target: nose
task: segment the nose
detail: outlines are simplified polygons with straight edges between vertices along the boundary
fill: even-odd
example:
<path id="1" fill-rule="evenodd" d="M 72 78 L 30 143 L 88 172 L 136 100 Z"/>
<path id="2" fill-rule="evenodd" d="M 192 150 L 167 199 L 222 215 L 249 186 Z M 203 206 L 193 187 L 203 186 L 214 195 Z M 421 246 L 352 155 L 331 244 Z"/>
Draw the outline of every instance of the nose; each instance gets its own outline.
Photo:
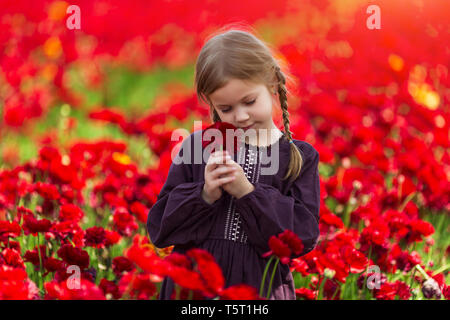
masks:
<path id="1" fill-rule="evenodd" d="M 241 123 L 243 124 L 248 123 L 249 116 L 247 112 L 246 112 L 244 108 L 240 107 L 239 109 L 238 107 L 235 115 L 235 119 L 236 123 Z"/>

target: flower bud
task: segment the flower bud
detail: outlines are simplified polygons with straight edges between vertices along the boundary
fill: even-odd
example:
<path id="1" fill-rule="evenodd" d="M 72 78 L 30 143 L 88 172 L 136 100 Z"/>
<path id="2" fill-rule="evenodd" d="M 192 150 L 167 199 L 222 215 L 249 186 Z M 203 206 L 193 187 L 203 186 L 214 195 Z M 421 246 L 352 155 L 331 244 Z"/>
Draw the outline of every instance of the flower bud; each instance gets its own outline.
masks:
<path id="1" fill-rule="evenodd" d="M 432 278 L 431 278 L 424 281 L 422 287 L 422 292 L 425 297 L 429 299 L 435 297 L 438 299 L 442 298 L 441 297 L 441 293 L 438 282 Z"/>

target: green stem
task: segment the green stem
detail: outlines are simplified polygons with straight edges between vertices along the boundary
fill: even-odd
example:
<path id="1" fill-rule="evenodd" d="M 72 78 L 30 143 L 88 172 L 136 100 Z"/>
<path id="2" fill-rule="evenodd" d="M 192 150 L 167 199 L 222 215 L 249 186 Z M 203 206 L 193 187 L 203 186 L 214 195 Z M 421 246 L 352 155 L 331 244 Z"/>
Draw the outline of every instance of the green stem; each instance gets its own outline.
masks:
<path id="1" fill-rule="evenodd" d="M 273 269 L 272 274 L 269 285 L 268 290 L 268 292 L 266 298 L 269 299 L 271 291 L 273 281 L 277 267 L 280 261 L 280 260 L 281 259 L 277 258 Z"/>
<path id="2" fill-rule="evenodd" d="M 446 271 L 449 267 L 450 269 L 450 264 L 448 264 L 444 266 L 433 272 L 433 276 L 434 276 L 440 273 Z"/>
<path id="3" fill-rule="evenodd" d="M 325 281 L 328 279 L 324 276 L 323 275 L 322 281 L 320 285 L 317 297 L 317 300 L 322 300 L 323 289 L 325 284 Z"/>
<path id="4" fill-rule="evenodd" d="M 431 278 L 423 269 L 418 263 L 415 267 L 422 275 L 426 280 L 429 280 Z"/>
<path id="5" fill-rule="evenodd" d="M 39 258 L 40 266 L 40 272 L 38 276 L 39 278 L 39 283 L 38 281 L 39 288 L 42 292 L 43 288 L 43 281 L 42 277 L 43 273 L 43 265 L 41 253 L 40 248 L 40 234 L 38 231 L 37 236 L 37 249 Z"/>
<path id="6" fill-rule="evenodd" d="M 366 272 L 363 285 L 363 291 L 365 299 L 367 300 L 367 292 L 368 290 L 366 280 L 367 282 L 367 272 Z M 372 251 L 372 245 L 370 245 L 369 250 L 368 260 L 369 262 L 370 263 Z M 367 287 L 367 291 L 366 289 Z"/>
<path id="7" fill-rule="evenodd" d="M 261 282 L 259 296 L 262 297 L 263 295 L 263 291 L 265 283 L 265 279 L 267 275 L 268 269 L 271 263 L 274 258 L 274 256 L 272 255 L 267 263 L 264 271 L 262 280 Z"/>

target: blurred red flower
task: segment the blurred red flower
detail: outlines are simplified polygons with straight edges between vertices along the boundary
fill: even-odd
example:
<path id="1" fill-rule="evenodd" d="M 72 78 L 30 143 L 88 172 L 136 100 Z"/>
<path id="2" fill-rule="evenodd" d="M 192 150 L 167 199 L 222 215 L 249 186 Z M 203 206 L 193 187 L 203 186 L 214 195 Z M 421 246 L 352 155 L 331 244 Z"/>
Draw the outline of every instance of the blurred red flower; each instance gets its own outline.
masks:
<path id="1" fill-rule="evenodd" d="M 62 259 L 70 265 L 77 265 L 82 269 L 87 268 L 89 265 L 89 254 L 85 251 L 77 247 L 73 247 L 72 245 L 68 244 L 64 244 L 59 248 L 57 252 L 60 258 Z"/>
<path id="2" fill-rule="evenodd" d="M 52 226 L 52 224 L 50 220 L 45 219 L 37 220 L 33 215 L 27 214 L 28 215 L 24 215 L 24 219 L 23 228 L 26 236 L 27 235 L 31 233 L 35 236 L 36 236 L 38 232 L 48 232 Z"/>
<path id="3" fill-rule="evenodd" d="M 107 240 L 106 238 L 106 234 L 105 230 L 101 227 L 94 226 L 85 230 L 85 235 L 84 237 L 86 246 L 90 246 L 96 248 L 103 248 L 105 245 Z"/>
<path id="4" fill-rule="evenodd" d="M 230 155 L 234 155 L 237 151 L 241 142 L 238 135 L 235 136 L 234 130 L 237 130 L 238 128 L 231 124 L 226 122 L 217 121 L 202 131 L 202 147 L 205 148 L 212 143 L 210 153 L 217 151 L 219 151 L 220 147 L 224 150 L 227 150 Z M 227 141 L 227 130 L 233 130 L 230 137 L 234 137 L 234 141 Z M 215 135 L 215 130 L 218 130 L 220 132 L 220 136 Z M 230 145 L 233 143 L 233 146 Z M 214 137 L 214 139 L 211 138 Z"/>

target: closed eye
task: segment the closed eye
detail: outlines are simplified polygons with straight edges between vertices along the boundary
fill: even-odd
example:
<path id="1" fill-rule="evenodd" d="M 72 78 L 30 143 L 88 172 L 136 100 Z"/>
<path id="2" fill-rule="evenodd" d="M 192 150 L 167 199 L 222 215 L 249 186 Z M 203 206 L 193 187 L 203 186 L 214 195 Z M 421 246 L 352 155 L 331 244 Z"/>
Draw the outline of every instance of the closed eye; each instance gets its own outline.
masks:
<path id="1" fill-rule="evenodd" d="M 253 99 L 255 100 L 249 102 L 245 102 L 246 105 L 253 105 L 255 103 L 256 99 Z M 232 110 L 231 109 L 230 107 L 229 109 L 224 110 L 220 110 L 224 113 L 227 113 Z"/>

